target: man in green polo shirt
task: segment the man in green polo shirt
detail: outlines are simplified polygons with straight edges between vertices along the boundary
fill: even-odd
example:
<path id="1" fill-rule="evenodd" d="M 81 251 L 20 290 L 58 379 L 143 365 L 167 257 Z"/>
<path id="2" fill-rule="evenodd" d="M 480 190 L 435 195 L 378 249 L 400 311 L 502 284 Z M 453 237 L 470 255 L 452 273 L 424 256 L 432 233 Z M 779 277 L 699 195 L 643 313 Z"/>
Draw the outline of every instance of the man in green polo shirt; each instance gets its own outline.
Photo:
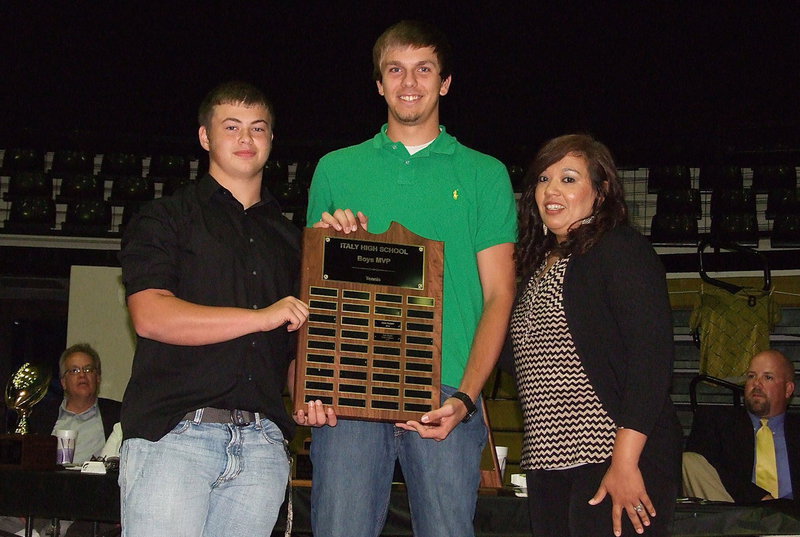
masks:
<path id="1" fill-rule="evenodd" d="M 332 227 L 349 232 L 360 226 L 374 233 L 383 233 L 394 220 L 418 235 L 445 243 L 442 363 L 442 405 L 414 421 L 399 424 L 338 420 L 317 401 L 294 417 L 299 423 L 335 425 L 314 430 L 311 452 L 313 465 L 312 522 L 314 534 L 320 537 L 378 536 L 384 525 L 395 461 L 399 459 L 407 485 L 415 535 L 467 537 L 474 534 L 472 523 L 480 477 L 480 459 L 487 435 L 482 415 L 474 409 L 482 388 L 495 365 L 506 331 L 514 296 L 514 243 L 517 239 L 515 202 L 505 166 L 495 159 L 464 147 L 439 124 L 439 99 L 450 89 L 449 44 L 440 30 L 421 22 L 403 21 L 389 28 L 377 41 L 373 50 L 374 74 L 378 91 L 388 104 L 388 122 L 372 140 L 328 154 L 319 162 L 310 191 L 307 221 L 317 227 Z"/>

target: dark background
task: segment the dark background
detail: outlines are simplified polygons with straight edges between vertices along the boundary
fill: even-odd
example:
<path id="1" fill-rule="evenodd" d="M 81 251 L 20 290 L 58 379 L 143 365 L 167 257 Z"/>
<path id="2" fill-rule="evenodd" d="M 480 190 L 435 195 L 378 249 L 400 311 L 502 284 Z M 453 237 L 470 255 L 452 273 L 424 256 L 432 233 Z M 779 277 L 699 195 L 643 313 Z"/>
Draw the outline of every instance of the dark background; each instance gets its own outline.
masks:
<path id="1" fill-rule="evenodd" d="M 0 13 L 0 147 L 31 146 L 47 150 L 64 149 L 197 152 L 195 109 L 209 87 L 231 78 L 243 78 L 264 87 L 276 104 L 275 158 L 315 159 L 328 150 L 369 138 L 385 120 L 385 106 L 371 79 L 371 46 L 384 28 L 403 18 L 423 18 L 445 29 L 456 50 L 452 92 L 443 100 L 442 121 L 462 142 L 512 163 L 526 163 L 543 140 L 570 131 L 589 131 L 608 144 L 624 165 L 682 162 L 694 165 L 714 160 L 740 161 L 745 167 L 760 159 L 796 159 L 800 145 L 800 7 L 797 2 L 649 2 L 533 3 L 528 7 L 490 7 L 485 2 L 305 2 L 177 3 L 152 7 L 150 3 L 80 3 L 81 7 L 51 7 L 43 3 L 3 3 Z"/>

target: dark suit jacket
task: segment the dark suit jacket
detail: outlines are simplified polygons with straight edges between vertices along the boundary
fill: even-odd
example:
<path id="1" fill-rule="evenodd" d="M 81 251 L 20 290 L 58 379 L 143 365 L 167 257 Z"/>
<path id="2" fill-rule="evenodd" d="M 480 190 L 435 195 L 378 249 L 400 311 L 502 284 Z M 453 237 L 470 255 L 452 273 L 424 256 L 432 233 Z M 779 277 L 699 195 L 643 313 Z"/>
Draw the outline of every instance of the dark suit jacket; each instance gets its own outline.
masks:
<path id="1" fill-rule="evenodd" d="M 717 471 L 725 488 L 737 503 L 758 503 L 768 492 L 753 483 L 752 476 L 755 453 L 755 441 L 752 423 L 745 409 L 725 406 L 699 406 L 695 413 L 691 432 L 686 445 L 686 451 L 696 452 L 704 456 Z M 786 439 L 793 495 L 795 499 L 800 498 L 800 416 L 787 413 L 785 417 L 784 434 Z"/>
<path id="2" fill-rule="evenodd" d="M 29 425 L 29 432 L 37 434 L 50 435 L 55 424 L 58 418 L 59 410 L 62 400 L 55 398 L 45 398 L 38 404 L 34 406 L 28 421 Z M 98 407 L 100 411 L 104 429 L 104 433 L 106 438 L 111 434 L 114 424 L 120 421 L 120 417 L 121 403 L 114 400 L 102 398 L 98 398 Z M 16 423 L 15 412 L 8 410 L 4 423 L 10 433 L 14 430 L 12 425 Z"/>

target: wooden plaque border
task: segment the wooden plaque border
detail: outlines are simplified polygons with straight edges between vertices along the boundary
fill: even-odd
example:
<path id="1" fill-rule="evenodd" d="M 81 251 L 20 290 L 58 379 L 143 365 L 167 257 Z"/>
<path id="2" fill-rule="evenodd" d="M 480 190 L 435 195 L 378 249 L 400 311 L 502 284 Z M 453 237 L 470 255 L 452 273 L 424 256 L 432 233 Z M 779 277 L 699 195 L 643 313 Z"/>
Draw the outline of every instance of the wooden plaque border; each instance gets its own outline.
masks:
<path id="1" fill-rule="evenodd" d="M 298 333 L 294 395 L 294 410 L 305 409 L 308 400 L 320 399 L 333 407 L 340 418 L 376 421 L 399 422 L 419 419 L 421 415 L 440 406 L 442 318 L 444 243 L 420 237 L 394 221 L 382 234 L 372 234 L 361 229 L 347 234 L 331 229 L 304 229 L 300 299 L 310 305 L 310 317 Z M 348 240 L 395 244 L 400 246 L 424 248 L 423 289 L 387 285 L 329 280 L 323 275 L 325 244 L 330 237 Z M 335 290 L 337 297 L 312 295 L 312 288 L 315 292 Z M 423 297 L 422 303 L 433 299 L 433 306 L 409 304 L 420 299 L 412 297 Z M 343 323 L 354 319 L 369 325 L 354 327 Z M 369 313 L 342 311 L 346 304 L 348 308 L 368 309 Z M 386 296 L 395 300 L 400 295 L 402 303 L 382 301 Z M 349 296 L 366 294 L 368 299 L 344 298 Z M 347 350 L 367 346 L 367 353 Z M 391 315 L 376 313 L 376 305 L 380 311 L 394 311 Z M 427 316 L 421 320 L 408 314 Z M 359 339 L 344 337 L 354 333 Z M 325 322 L 314 321 L 324 317 Z"/>

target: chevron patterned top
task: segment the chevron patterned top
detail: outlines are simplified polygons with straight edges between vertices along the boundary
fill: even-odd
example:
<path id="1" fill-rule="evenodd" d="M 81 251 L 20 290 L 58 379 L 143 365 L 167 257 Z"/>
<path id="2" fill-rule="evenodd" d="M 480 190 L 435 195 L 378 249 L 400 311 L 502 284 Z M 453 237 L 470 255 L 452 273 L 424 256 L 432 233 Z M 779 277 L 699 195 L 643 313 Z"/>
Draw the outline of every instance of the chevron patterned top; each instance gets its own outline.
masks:
<path id="1" fill-rule="evenodd" d="M 616 432 L 615 424 L 603 407 L 590 383 L 577 352 L 567 323 L 563 305 L 563 290 L 564 276 L 569 258 L 559 260 L 544 274 L 530 279 L 525 290 L 512 315 L 511 330 L 519 395 L 523 412 L 524 438 L 520 467 L 525 470 L 544 469 L 565 469 L 589 463 L 599 463 L 611 456 Z"/>

